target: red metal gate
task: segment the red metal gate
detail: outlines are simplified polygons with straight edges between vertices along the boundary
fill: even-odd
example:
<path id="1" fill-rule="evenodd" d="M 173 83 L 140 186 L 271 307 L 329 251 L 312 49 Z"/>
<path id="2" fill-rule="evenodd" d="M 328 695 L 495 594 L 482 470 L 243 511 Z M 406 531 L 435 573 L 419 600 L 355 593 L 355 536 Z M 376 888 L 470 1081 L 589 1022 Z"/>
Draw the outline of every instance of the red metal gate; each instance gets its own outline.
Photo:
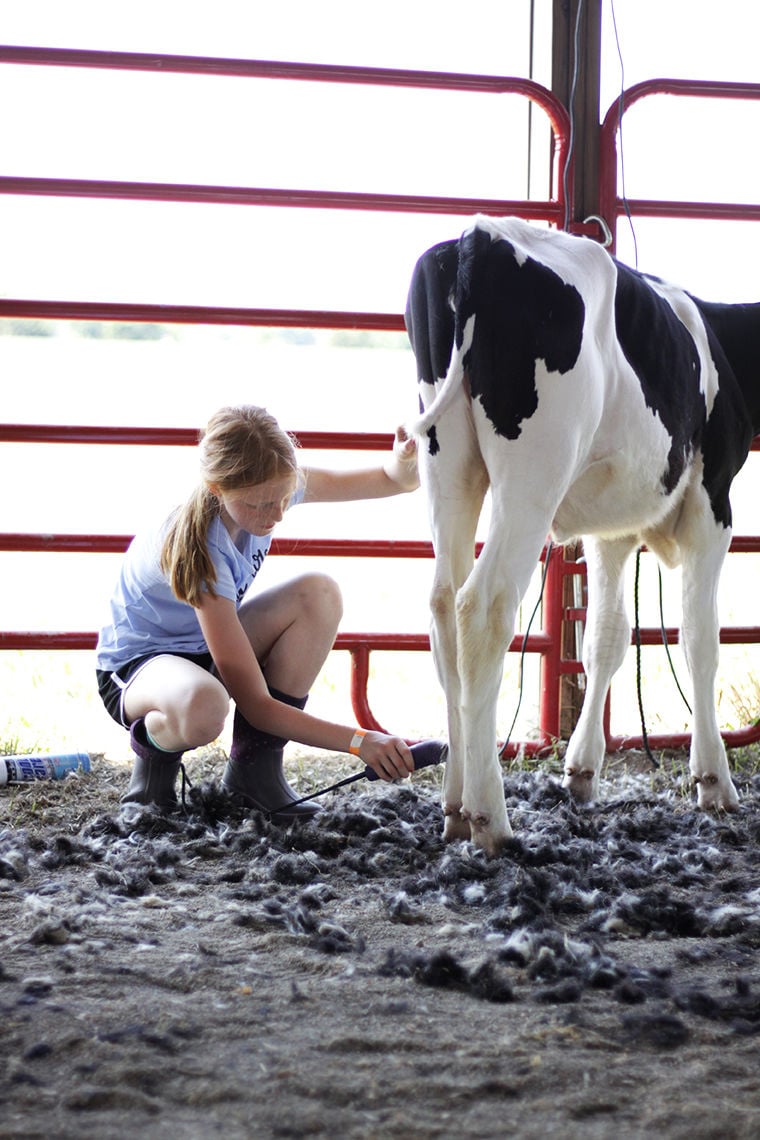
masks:
<path id="1" fill-rule="evenodd" d="M 518 78 L 196 57 L 0 46 L 0 63 L 290 80 L 492 94 L 515 93 L 531 101 L 547 115 L 553 135 L 555 196 L 543 201 L 430 197 L 289 189 L 0 176 L 0 194 L 266 206 L 277 208 L 309 208 L 470 215 L 478 211 L 495 215 L 512 214 L 561 226 L 568 214 L 561 175 L 568 161 L 570 123 L 566 110 L 552 94 L 535 82 Z M 0 317 L 404 331 L 403 317 L 397 314 L 112 303 L 0 298 Z M 560 640 L 562 620 L 561 591 L 564 560 L 556 551 L 548 569 L 543 629 L 528 636 L 524 649 L 541 655 L 540 738 L 524 743 L 529 752 L 549 745 L 558 737 Z M 194 446 L 197 433 L 180 429 L 92 427 L 0 424 L 0 442 Z M 352 654 L 351 696 L 356 716 L 365 727 L 378 726 L 366 695 L 371 650 L 428 651 L 427 633 L 340 633 L 335 646 Z M 0 533 L 0 551 L 117 552 L 125 549 L 131 536 L 116 535 Z M 433 557 L 429 542 L 407 542 L 298 539 L 298 555 L 408 558 Z M 89 649 L 95 643 L 93 631 L 0 631 L 0 649 L 35 648 Z M 294 431 L 303 448 L 366 450 L 386 450 L 392 441 L 389 436 Z M 274 540 L 272 554 L 295 553 L 293 542 Z M 523 648 L 522 639 L 516 638 L 512 648 Z"/>
<path id="2" fill-rule="evenodd" d="M 618 192 L 618 133 L 624 113 L 644 98 L 655 96 L 733 100 L 760 100 L 760 84 L 692 80 L 650 79 L 635 85 L 622 93 L 606 114 L 600 130 L 600 211 L 615 236 L 618 221 L 622 216 L 712 220 L 760 221 L 760 205 L 723 202 L 696 202 L 622 198 Z M 760 644 L 760 628 L 753 626 L 734 626 L 720 629 L 721 644 Z M 722 731 L 727 746 L 738 747 L 760 740 L 760 724 L 753 723 L 741 729 Z M 658 733 L 647 736 L 652 748 L 673 748 L 689 745 L 689 733 Z M 643 745 L 642 735 L 614 735 L 609 731 L 609 702 L 605 726 L 608 751 L 623 747 L 639 748 Z M 760 553 L 760 536 L 734 536 L 730 549 L 732 554 Z M 663 645 L 662 631 L 658 628 L 646 628 L 641 630 L 641 645 Z M 678 630 L 668 628 L 665 632 L 670 645 L 678 639 Z M 753 442 L 753 451 L 760 451 L 760 435 Z"/>
<path id="3" fill-rule="evenodd" d="M 0 46 L 0 63 L 309 81 L 524 96 L 544 112 L 551 126 L 554 149 L 552 184 L 556 193 L 546 201 L 456 198 L 289 189 L 0 176 L 0 194 L 266 206 L 276 208 L 309 208 L 468 215 L 479 212 L 497 215 L 513 214 L 561 227 L 574 214 L 563 189 L 572 182 L 563 176 L 570 157 L 570 121 L 564 106 L 540 84 L 517 78 L 196 57 Z M 403 331 L 403 318 L 398 314 L 18 299 L 0 299 L 0 317 L 133 322 Z M 559 686 L 562 676 L 582 672 L 580 662 L 562 657 L 564 623 L 583 619 L 583 608 L 568 608 L 564 600 L 566 577 L 583 573 L 583 567 L 555 548 L 549 557 L 541 629 L 527 637 L 526 651 L 541 655 L 540 718 L 538 738 L 509 746 L 536 753 L 560 738 Z M 649 93 L 700 94 L 733 98 L 760 98 L 760 85 L 718 84 L 659 81 L 633 88 L 608 112 L 601 130 L 601 213 L 613 229 L 625 206 L 616 196 L 616 134 L 621 109 Z M 0 424 L 0 442 L 192 446 L 197 434 L 183 429 L 92 427 Z M 335 647 L 350 652 L 352 661 L 352 700 L 358 721 L 366 727 L 378 726 L 366 695 L 371 650 L 427 651 L 430 645 L 426 633 L 340 633 Z M 0 551 L 115 552 L 124 550 L 131 536 L 116 535 L 0 533 Z M 432 557 L 428 542 L 325 540 L 297 540 L 299 555 L 409 558 Z M 94 646 L 94 632 L 29 630 L 20 632 L 0 631 L 0 649 L 62 648 L 85 649 Z M 760 206 L 627 202 L 632 213 L 656 212 L 681 216 L 760 218 Z M 384 435 L 295 431 L 303 448 L 385 450 L 392 441 Z M 722 641 L 760 642 L 760 630 L 754 627 L 722 631 Z M 760 738 L 760 727 L 724 733 L 728 744 L 743 744 Z M 732 550 L 760 552 L 760 537 L 735 538 Z M 649 736 L 655 748 L 684 743 L 688 736 Z M 654 644 L 661 640 L 660 630 L 641 630 L 642 644 Z M 274 540 L 273 554 L 294 553 L 290 540 Z M 611 737 L 607 726 L 608 746 L 617 748 L 624 739 Z M 640 737 L 625 737 L 627 746 L 640 745 Z M 522 648 L 522 638 L 514 638 L 512 651 Z"/>

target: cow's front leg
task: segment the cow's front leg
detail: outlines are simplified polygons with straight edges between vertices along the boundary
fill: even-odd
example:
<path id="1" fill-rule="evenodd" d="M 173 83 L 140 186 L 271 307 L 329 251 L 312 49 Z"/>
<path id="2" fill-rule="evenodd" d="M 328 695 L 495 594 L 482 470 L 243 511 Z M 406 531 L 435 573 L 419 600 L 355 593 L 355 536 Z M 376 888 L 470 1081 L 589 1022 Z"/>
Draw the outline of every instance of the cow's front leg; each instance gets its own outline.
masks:
<path id="1" fill-rule="evenodd" d="M 682 605 L 683 611 L 681 639 L 692 683 L 693 699 L 693 728 L 690 755 L 690 770 L 697 789 L 698 803 L 701 808 L 734 811 L 740 802 L 730 774 L 725 747 L 720 734 L 715 707 L 715 681 L 719 659 L 719 620 L 717 602 L 717 591 L 720 572 L 730 543 L 731 531 L 717 525 L 706 509 L 692 523 L 691 544 L 684 550 L 682 584 Z"/>
<path id="2" fill-rule="evenodd" d="M 597 799 L 605 749 L 603 722 L 604 705 L 611 680 L 621 664 L 630 641 L 630 624 L 625 607 L 623 573 L 627 559 L 636 545 L 636 539 L 629 537 L 615 540 L 586 539 L 585 546 L 588 575 L 588 607 L 582 655 L 587 682 L 581 716 L 571 736 L 566 753 L 563 784 L 580 803 Z"/>
<path id="3" fill-rule="evenodd" d="M 491 747 L 490 755 L 484 764 L 482 746 L 467 754 L 466 769 L 468 776 L 461 815 L 461 819 L 469 827 L 469 836 L 475 845 L 491 857 L 499 854 L 507 841 L 513 834 L 506 808 L 501 766 L 497 751 Z M 468 802 L 479 807 L 467 807 Z"/>

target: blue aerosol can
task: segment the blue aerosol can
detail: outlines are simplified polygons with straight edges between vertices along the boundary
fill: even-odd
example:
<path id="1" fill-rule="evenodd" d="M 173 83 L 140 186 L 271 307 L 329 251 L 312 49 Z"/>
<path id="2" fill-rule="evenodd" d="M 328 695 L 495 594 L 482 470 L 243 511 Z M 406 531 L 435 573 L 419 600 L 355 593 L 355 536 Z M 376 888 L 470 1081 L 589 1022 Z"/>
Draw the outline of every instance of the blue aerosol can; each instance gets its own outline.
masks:
<path id="1" fill-rule="evenodd" d="M 90 758 L 88 753 L 75 753 L 49 754 L 25 754 L 0 756 L 0 786 L 37 780 L 60 779 L 75 771 L 90 772 Z"/>

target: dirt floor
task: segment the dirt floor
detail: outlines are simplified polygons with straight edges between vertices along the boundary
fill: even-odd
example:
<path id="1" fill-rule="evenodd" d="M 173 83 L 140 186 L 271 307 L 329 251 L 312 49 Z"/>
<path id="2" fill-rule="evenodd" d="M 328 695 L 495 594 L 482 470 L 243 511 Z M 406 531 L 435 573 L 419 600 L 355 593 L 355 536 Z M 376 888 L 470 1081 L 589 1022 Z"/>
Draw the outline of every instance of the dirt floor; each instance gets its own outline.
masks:
<path id="1" fill-rule="evenodd" d="M 760 884 L 757 869 L 760 779 L 739 777 L 743 806 L 733 818 L 706 817 L 695 810 L 678 756 L 653 780 L 635 755 L 611 762 L 603 803 L 577 808 L 547 772 L 505 771 L 505 787 L 516 839 L 500 859 L 488 861 L 466 844 L 442 844 L 437 771 L 421 772 L 409 786 L 360 783 L 326 798 L 318 821 L 289 830 L 236 808 L 218 789 L 222 758 L 208 750 L 189 759 L 188 811 L 173 818 L 118 804 L 128 770 L 94 757 L 91 775 L 0 791 L 0 1137 L 113 1138 L 297 1137 L 426 1138 L 430 1137 L 737 1138 L 760 1136 Z M 321 786 L 350 769 L 314 758 L 291 777 L 305 788 Z"/>

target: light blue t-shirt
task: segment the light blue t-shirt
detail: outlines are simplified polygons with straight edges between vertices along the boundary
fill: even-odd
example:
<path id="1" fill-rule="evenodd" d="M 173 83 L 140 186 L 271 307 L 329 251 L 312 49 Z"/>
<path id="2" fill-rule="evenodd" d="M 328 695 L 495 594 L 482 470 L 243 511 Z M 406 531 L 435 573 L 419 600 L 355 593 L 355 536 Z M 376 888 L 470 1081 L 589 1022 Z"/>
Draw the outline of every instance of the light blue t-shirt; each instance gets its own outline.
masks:
<path id="1" fill-rule="evenodd" d="M 136 536 L 127 550 L 118 581 L 110 602 L 111 621 L 101 629 L 96 649 L 97 669 L 114 672 L 138 657 L 161 653 L 181 653 L 202 654 L 208 652 L 194 608 L 176 598 L 169 582 L 160 565 L 160 552 L 167 525 L 166 521 L 158 527 Z M 216 572 L 215 593 L 239 605 L 262 565 L 271 544 L 271 536 L 248 535 L 243 550 L 237 548 L 219 517 L 212 520 L 206 543 Z M 300 488 L 291 500 L 290 506 L 302 500 L 304 491 Z"/>

